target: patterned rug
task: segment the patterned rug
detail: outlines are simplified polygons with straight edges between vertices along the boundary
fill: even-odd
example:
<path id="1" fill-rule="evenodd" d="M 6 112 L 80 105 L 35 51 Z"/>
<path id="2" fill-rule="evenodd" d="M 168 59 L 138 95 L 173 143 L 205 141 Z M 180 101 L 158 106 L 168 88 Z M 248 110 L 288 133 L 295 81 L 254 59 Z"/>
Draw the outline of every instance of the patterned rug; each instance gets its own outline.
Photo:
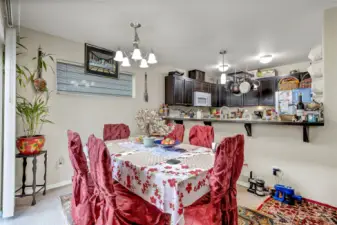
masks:
<path id="1" fill-rule="evenodd" d="M 63 212 L 66 222 L 67 225 L 73 225 L 73 223 L 71 215 L 71 200 L 72 194 L 68 194 L 60 196 L 61 203 Z"/>
<path id="2" fill-rule="evenodd" d="M 238 210 L 239 214 L 239 225 L 272 225 L 274 224 L 271 218 L 268 217 L 256 211 L 252 210 L 242 207 L 239 206 Z M 73 225 L 73 222 L 71 216 L 71 194 L 66 194 L 68 195 L 64 195 L 60 196 L 61 203 L 63 211 L 63 213 L 67 222 L 66 224 L 69 225 Z"/>
<path id="3" fill-rule="evenodd" d="M 261 212 L 270 215 L 274 220 L 275 224 L 288 225 L 337 225 L 337 208 L 331 206 L 325 205 L 308 200 L 305 200 L 301 203 L 303 204 L 291 206 L 277 201 L 270 197 L 257 209 Z"/>

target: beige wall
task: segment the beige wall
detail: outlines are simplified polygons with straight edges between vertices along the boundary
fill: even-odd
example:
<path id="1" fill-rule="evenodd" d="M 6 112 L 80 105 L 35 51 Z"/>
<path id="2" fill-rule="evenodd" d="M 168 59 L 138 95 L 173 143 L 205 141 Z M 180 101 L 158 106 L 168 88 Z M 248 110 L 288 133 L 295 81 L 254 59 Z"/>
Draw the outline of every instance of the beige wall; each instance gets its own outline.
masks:
<path id="1" fill-rule="evenodd" d="M 70 181 L 72 173 L 72 169 L 68 158 L 66 130 L 71 129 L 80 133 L 83 142 L 86 143 L 88 136 L 93 133 L 98 137 L 102 137 L 103 127 L 104 123 L 125 123 L 129 125 L 132 133 L 137 133 L 137 129 L 134 118 L 138 109 L 143 108 L 157 108 L 160 104 L 164 102 L 164 77 L 171 68 L 168 67 L 164 68 L 159 64 L 145 70 L 139 69 L 134 65 L 126 71 L 131 72 L 135 75 L 136 98 L 107 96 L 89 96 L 69 94 L 56 94 L 56 76 L 51 72 L 43 73 L 43 77 L 47 80 L 49 90 L 54 90 L 51 98 L 50 119 L 56 124 L 44 126 L 41 133 L 46 135 L 46 143 L 45 147 L 48 151 L 48 185 L 53 185 L 65 181 Z M 80 63 L 84 63 L 84 43 L 77 43 L 57 37 L 41 33 L 31 30 L 22 28 L 21 31 L 21 36 L 28 37 L 21 42 L 29 49 L 27 54 L 17 57 L 20 64 L 35 68 L 35 64 L 31 60 L 32 57 L 36 56 L 39 45 L 47 52 L 53 54 L 57 60 L 65 60 Z M 143 99 L 144 85 L 144 73 L 146 70 L 148 74 L 148 84 L 149 102 L 145 103 Z M 19 185 L 21 180 L 21 161 L 17 161 L 16 184 Z M 38 176 L 42 178 L 43 170 L 43 158 L 38 160 L 39 173 Z M 30 86 L 28 92 L 18 88 L 18 93 L 28 96 L 32 96 L 32 89 Z M 17 131 L 17 135 L 23 135 L 20 119 L 18 120 Z M 65 162 L 63 167 L 57 167 L 57 162 L 62 157 Z M 28 180 L 32 178 L 30 164 L 27 169 L 28 173 Z"/>

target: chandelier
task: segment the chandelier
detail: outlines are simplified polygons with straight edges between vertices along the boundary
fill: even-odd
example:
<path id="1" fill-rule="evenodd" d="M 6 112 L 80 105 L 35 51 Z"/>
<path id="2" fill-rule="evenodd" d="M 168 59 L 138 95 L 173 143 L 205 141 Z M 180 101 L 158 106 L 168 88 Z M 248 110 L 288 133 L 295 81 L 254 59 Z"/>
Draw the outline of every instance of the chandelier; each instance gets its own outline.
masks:
<path id="1" fill-rule="evenodd" d="M 151 51 L 147 56 L 143 57 L 145 55 L 139 50 L 140 39 L 138 35 L 137 29 L 141 27 L 141 23 L 131 23 L 130 25 L 134 30 L 133 51 L 130 56 L 135 62 L 140 61 L 140 68 L 149 68 L 148 64 L 153 64 L 157 63 L 157 60 L 155 55 L 151 49 Z M 131 67 L 128 54 L 125 52 L 123 53 L 119 48 L 114 58 L 115 61 L 120 62 L 122 67 Z"/>

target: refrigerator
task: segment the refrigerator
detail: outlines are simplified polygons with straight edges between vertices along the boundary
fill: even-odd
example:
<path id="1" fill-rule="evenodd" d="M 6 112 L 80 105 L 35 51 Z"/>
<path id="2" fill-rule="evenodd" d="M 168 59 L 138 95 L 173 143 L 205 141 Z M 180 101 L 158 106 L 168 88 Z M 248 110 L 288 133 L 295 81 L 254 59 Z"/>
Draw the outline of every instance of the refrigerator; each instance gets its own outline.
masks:
<path id="1" fill-rule="evenodd" d="M 301 88 L 299 89 L 290 90 L 284 91 L 279 91 L 275 93 L 275 108 L 276 112 L 280 115 L 292 115 L 296 114 L 296 105 L 297 105 L 300 93 L 302 94 L 302 102 L 305 104 L 312 102 L 312 92 L 311 88 Z"/>

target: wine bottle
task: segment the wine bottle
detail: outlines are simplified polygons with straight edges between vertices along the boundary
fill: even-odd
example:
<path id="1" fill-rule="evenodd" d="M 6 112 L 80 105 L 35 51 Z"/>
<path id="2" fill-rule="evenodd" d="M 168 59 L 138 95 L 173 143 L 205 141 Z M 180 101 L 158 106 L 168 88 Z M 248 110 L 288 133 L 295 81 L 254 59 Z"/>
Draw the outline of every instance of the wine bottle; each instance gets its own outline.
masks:
<path id="1" fill-rule="evenodd" d="M 302 93 L 299 93 L 298 101 L 297 106 L 296 114 L 297 118 L 297 120 L 301 120 L 303 118 L 304 114 L 304 105 L 302 101 Z"/>

